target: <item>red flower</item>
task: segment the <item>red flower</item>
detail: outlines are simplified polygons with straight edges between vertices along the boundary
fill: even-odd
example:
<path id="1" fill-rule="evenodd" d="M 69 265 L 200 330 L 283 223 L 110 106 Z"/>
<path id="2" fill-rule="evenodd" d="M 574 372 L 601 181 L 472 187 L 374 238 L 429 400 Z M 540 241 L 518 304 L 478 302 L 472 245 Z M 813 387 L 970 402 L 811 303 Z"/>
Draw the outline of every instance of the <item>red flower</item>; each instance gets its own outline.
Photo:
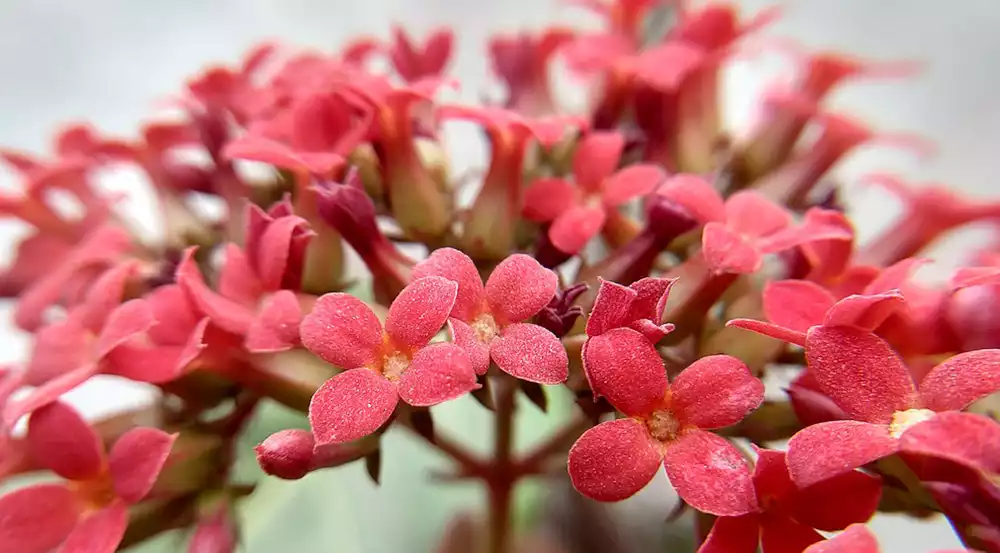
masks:
<path id="1" fill-rule="evenodd" d="M 587 336 L 591 338 L 601 335 L 610 330 L 618 328 L 630 328 L 641 333 L 653 344 L 675 328 L 672 323 L 660 324 L 670 290 L 676 279 L 647 277 L 640 280 L 627 287 L 613 282 L 602 280 L 586 326 Z"/>
<path id="2" fill-rule="evenodd" d="M 588 379 L 595 395 L 603 396 L 618 410 L 629 417 L 602 423 L 584 433 L 569 452 L 568 469 L 574 487 L 588 497 L 602 501 L 622 500 L 636 493 L 652 479 L 661 463 L 679 496 L 697 510 L 722 516 L 738 516 L 755 511 L 759 508 L 745 459 L 738 449 L 725 439 L 703 429 L 721 428 L 740 421 L 763 401 L 763 384 L 752 376 L 745 365 L 733 357 L 718 355 L 699 359 L 680 374 L 672 383 L 668 383 L 665 369 L 656 348 L 640 333 L 630 328 L 615 328 L 588 340 L 583 351 Z"/>
<path id="3" fill-rule="evenodd" d="M 70 482 L 38 484 L 19 489 L 0 498 L 0 550 L 27 553 L 46 553 L 60 546 L 63 552 L 111 553 L 116 551 L 128 525 L 128 507 L 141 501 L 151 490 L 166 461 L 176 436 L 151 428 L 135 428 L 122 435 L 107 454 L 103 449 L 99 435 L 71 408 L 58 402 L 35 411 L 29 422 L 27 439 L 33 454 L 44 466 Z"/>
<path id="4" fill-rule="evenodd" d="M 854 470 L 824 482 L 805 488 L 797 488 L 789 476 L 784 452 L 758 449 L 758 457 L 752 478 L 760 508 L 755 512 L 737 517 L 721 517 L 716 520 L 708 537 L 697 553 L 755 553 L 759 544 L 765 553 L 799 553 L 809 545 L 823 540 L 823 536 L 814 530 L 831 531 L 841 530 L 851 524 L 865 522 L 875 513 L 881 494 L 881 483 L 879 479 Z"/>
<path id="5" fill-rule="evenodd" d="M 233 114 L 239 123 L 245 123 L 260 101 L 261 90 L 255 86 L 263 70 L 274 57 L 278 48 L 272 43 L 263 43 L 250 49 L 243 58 L 237 68 L 218 66 L 209 67 L 187 82 L 188 93 L 198 105 L 193 107 L 210 111 L 227 111 Z"/>
<path id="6" fill-rule="evenodd" d="M 478 387 L 475 373 L 464 350 L 452 343 L 428 343 L 444 324 L 455 303 L 459 288 L 458 284 L 440 277 L 426 277 L 415 280 L 400 293 L 390 307 L 384 328 L 370 308 L 355 297 L 341 293 L 326 294 L 318 299 L 312 311 L 301 323 L 302 344 L 327 362 L 347 370 L 327 380 L 313 395 L 309 411 L 310 422 L 318 445 L 345 442 L 366 436 L 374 432 L 389 419 L 400 399 L 413 406 L 432 406 L 460 396 Z"/>
<path id="7" fill-rule="evenodd" d="M 635 198 L 650 193 L 664 178 L 663 170 L 654 165 L 632 165 L 616 172 L 624 146 L 624 138 L 618 132 L 593 132 L 580 142 L 573 159 L 573 175 L 576 186 L 558 177 L 541 178 L 532 183 L 526 191 L 523 213 L 529 219 L 552 223 L 548 231 L 552 244 L 566 253 L 578 253 L 603 228 L 610 211 Z"/>
<path id="8" fill-rule="evenodd" d="M 840 534 L 828 540 L 816 543 L 808 547 L 803 553 L 881 553 L 876 537 L 862 524 L 853 524 Z M 969 553 L 968 550 L 948 550 L 946 551 L 939 551 L 936 553 Z"/>
<path id="9" fill-rule="evenodd" d="M 901 447 L 900 439 L 910 428 L 934 417 L 937 412 L 958 411 L 975 401 L 1000 389 L 1000 350 L 979 350 L 956 355 L 932 368 L 917 386 L 907 368 L 886 341 L 871 333 L 857 328 L 820 326 L 809 329 L 805 345 L 808 370 L 820 390 L 831 399 L 851 420 L 827 422 L 807 427 L 792 437 L 789 444 L 788 463 L 793 478 L 800 486 L 807 486 L 897 452 Z"/>
<path id="10" fill-rule="evenodd" d="M 486 374 L 491 360 L 503 371 L 523 380 L 546 384 L 557 384 L 566 380 L 568 373 L 568 357 L 559 339 L 551 332 L 543 327 L 525 322 L 545 308 L 555 295 L 558 282 L 556 273 L 542 267 L 535 259 L 523 254 L 512 255 L 497 265 L 484 285 L 472 260 L 460 251 L 449 248 L 435 250 L 428 259 L 419 263 L 414 270 L 414 278 L 430 276 L 444 277 L 458 285 L 457 298 L 451 310 L 448 324 L 455 343 L 466 350 L 477 374 Z"/>
<path id="11" fill-rule="evenodd" d="M 528 116 L 546 115 L 556 111 L 549 84 L 549 64 L 553 55 L 573 37 L 573 32 L 567 29 L 551 28 L 536 36 L 523 32 L 514 36 L 496 35 L 489 40 L 489 48 L 492 70 L 506 84 L 508 92 L 506 106 Z"/>
<path id="12" fill-rule="evenodd" d="M 441 77 L 452 54 L 452 46 L 454 35 L 451 29 L 439 29 L 431 33 L 421 49 L 416 46 L 401 27 L 395 26 L 393 30 L 393 43 L 389 52 L 392 63 L 398 74 L 407 82 L 414 82 L 427 78 Z"/>
<path id="13" fill-rule="evenodd" d="M 920 455 L 943 459 L 973 468 L 987 474 L 1000 475 L 1000 425 L 994 419 L 978 414 L 952 411 L 941 413 L 926 421 L 915 426 L 900 437 L 901 449 L 910 454 Z"/>

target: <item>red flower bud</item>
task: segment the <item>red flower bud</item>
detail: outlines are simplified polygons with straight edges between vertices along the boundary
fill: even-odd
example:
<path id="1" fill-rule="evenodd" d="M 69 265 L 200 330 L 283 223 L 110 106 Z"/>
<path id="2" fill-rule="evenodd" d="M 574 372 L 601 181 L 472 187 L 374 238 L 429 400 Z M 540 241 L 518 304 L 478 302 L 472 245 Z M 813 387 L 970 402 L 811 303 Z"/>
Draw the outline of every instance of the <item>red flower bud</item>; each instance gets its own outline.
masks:
<path id="1" fill-rule="evenodd" d="M 264 472 L 268 474 L 279 478 L 291 480 L 299 479 L 306 475 L 312 469 L 313 450 L 315 443 L 312 434 L 306 430 L 296 429 L 287 429 L 273 434 L 255 447 L 257 461 Z"/>

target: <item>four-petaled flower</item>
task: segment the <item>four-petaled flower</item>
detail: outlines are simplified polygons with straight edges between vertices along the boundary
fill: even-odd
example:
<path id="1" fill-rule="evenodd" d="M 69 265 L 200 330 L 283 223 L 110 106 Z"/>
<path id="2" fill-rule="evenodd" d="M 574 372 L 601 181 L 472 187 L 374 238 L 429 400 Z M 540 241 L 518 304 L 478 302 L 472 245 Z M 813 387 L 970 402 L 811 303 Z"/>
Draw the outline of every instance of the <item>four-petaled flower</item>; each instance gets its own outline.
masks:
<path id="1" fill-rule="evenodd" d="M 556 294 L 558 276 L 531 257 L 521 254 L 512 255 L 497 265 L 484 285 L 472 260 L 461 251 L 442 247 L 414 268 L 414 277 L 439 276 L 458 284 L 457 298 L 451 310 L 448 325 L 455 342 L 467 351 L 473 367 L 478 374 L 485 374 L 491 360 L 503 371 L 522 380 L 545 384 L 556 384 L 566 380 L 568 373 L 568 357 L 559 339 L 550 331 L 540 326 L 524 322 L 544 309 Z"/>
<path id="2" fill-rule="evenodd" d="M 441 77 L 451 57 L 453 40 L 454 35 L 451 29 L 440 29 L 433 32 L 426 40 L 422 48 L 418 48 L 402 28 L 397 26 L 393 30 L 393 42 L 389 51 L 390 59 L 397 73 L 406 81 L 412 83 L 423 79 Z"/>
<path id="3" fill-rule="evenodd" d="M 919 424 L 935 417 L 937 412 L 960 411 L 973 402 L 1000 389 L 1000 350 L 979 350 L 958 354 L 933 367 L 918 384 L 897 354 L 886 341 L 871 333 L 857 328 L 818 326 L 808 330 L 805 347 L 808 370 L 819 389 L 833 401 L 851 420 L 825 422 L 804 428 L 789 441 L 788 464 L 793 479 L 801 486 L 808 486 L 905 449 L 905 437 L 910 428 L 919 428 Z"/>
<path id="4" fill-rule="evenodd" d="M 117 550 L 128 524 L 128 508 L 148 495 L 165 464 L 176 437 L 154 428 L 137 427 L 123 434 L 106 454 L 99 437 L 74 409 L 57 401 L 35 411 L 29 421 L 27 439 L 32 455 L 47 468 L 68 481 L 64 483 L 43 483 L 19 489 L 0 498 L 0 551 L 16 551 L 20 553 L 47 553 L 61 545 L 60 552 L 112 553 Z"/>
<path id="5" fill-rule="evenodd" d="M 347 370 L 327 380 L 313 395 L 309 410 L 309 419 L 318 444 L 346 442 L 366 436 L 376 431 L 391 417 L 399 400 L 414 406 L 432 406 L 457 397 L 478 387 L 476 376 L 465 350 L 452 343 L 428 343 L 443 326 L 456 301 L 459 285 L 444 278 L 431 276 L 417 279 L 403 289 L 390 306 L 384 328 L 373 311 L 358 298 L 342 293 L 332 293 L 321 296 L 316 302 L 312 312 L 303 319 L 300 329 L 303 345 L 327 362 Z"/>
<path id="6" fill-rule="evenodd" d="M 581 141 L 573 157 L 573 175 L 575 186 L 565 179 L 554 177 L 539 178 L 525 192 L 524 215 L 530 219 L 543 222 L 552 222 L 548 232 L 552 244 L 566 253 L 577 253 L 603 228 L 610 211 L 633 199 L 649 193 L 666 177 L 658 166 L 647 164 L 631 165 L 616 172 L 625 143 L 624 137 L 619 132 L 593 132 Z"/>

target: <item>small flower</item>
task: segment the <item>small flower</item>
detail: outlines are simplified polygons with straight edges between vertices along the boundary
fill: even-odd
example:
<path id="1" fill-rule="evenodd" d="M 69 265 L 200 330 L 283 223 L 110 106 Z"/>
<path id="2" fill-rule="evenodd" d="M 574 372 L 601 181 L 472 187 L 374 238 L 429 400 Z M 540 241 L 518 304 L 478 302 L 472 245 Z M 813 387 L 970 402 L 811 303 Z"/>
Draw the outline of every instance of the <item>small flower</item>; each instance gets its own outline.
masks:
<path id="1" fill-rule="evenodd" d="M 554 54 L 574 36 L 571 30 L 559 28 L 553 28 L 536 35 L 523 32 L 517 35 L 494 35 L 489 42 L 489 48 L 492 71 L 506 84 L 508 93 L 505 106 L 528 116 L 548 115 L 556 110 L 549 84 L 549 64 Z"/>
<path id="2" fill-rule="evenodd" d="M 636 493 L 652 479 L 661 463 L 678 494 L 688 504 L 701 511 L 721 516 L 738 516 L 753 512 L 759 508 L 745 457 L 726 439 L 705 430 L 724 427 L 740 421 L 763 401 L 763 384 L 737 359 L 723 355 L 705 357 L 688 366 L 672 383 L 668 383 L 665 369 L 657 350 L 641 333 L 629 328 L 616 328 L 588 340 L 583 352 L 588 378 L 595 395 L 602 396 L 627 417 L 599 424 L 582 435 L 570 451 L 568 470 L 575 488 L 588 497 L 602 501 L 622 500 Z"/>
<path id="3" fill-rule="evenodd" d="M 467 351 L 474 370 L 479 374 L 486 374 L 491 360 L 504 372 L 527 381 L 545 384 L 556 384 L 566 380 L 568 373 L 568 357 L 560 341 L 551 331 L 526 321 L 541 311 L 555 296 L 559 278 L 553 271 L 543 268 L 534 258 L 521 254 L 512 255 L 496 266 L 484 286 L 472 260 L 461 251 L 442 247 L 414 268 L 414 278 L 430 276 L 443 277 L 458 285 L 457 298 L 448 318 L 449 329 L 456 343 Z"/>
<path id="4" fill-rule="evenodd" d="M 960 411 L 973 402 L 1000 389 L 1000 350 L 980 350 L 958 354 L 933 367 L 917 385 L 906 366 L 886 341 L 871 333 L 857 328 L 818 326 L 808 330 L 805 347 L 808 370 L 819 389 L 841 408 L 850 420 L 827 422 L 807 427 L 792 437 L 789 444 L 788 463 L 793 479 L 801 486 L 807 486 L 895 453 L 901 450 L 901 438 L 909 429 L 935 417 L 938 412 Z"/>
<path id="5" fill-rule="evenodd" d="M 641 333 L 653 344 L 675 328 L 673 324 L 661 322 L 669 293 L 676 279 L 647 277 L 626 287 L 613 282 L 602 280 L 586 326 L 587 337 L 593 338 L 615 328 L 630 328 Z"/>
<path id="6" fill-rule="evenodd" d="M 20 489 L 0 497 L 0 550 L 27 553 L 47 553 L 62 544 L 60 551 L 85 551 L 95 553 L 110 553 L 116 551 L 128 524 L 128 508 L 143 499 L 149 492 L 166 462 L 176 436 L 151 428 L 134 428 L 121 436 L 108 453 L 103 450 L 100 438 L 75 410 L 57 401 L 35 411 L 29 422 L 27 439 L 34 455 L 41 463 L 69 482 L 38 484 Z"/>
<path id="7" fill-rule="evenodd" d="M 355 297 L 341 293 L 326 294 L 317 300 L 312 312 L 303 319 L 300 330 L 303 345 L 324 360 L 346 370 L 328 380 L 313 394 L 308 416 L 318 445 L 351 441 L 372 434 L 390 418 L 399 400 L 415 406 L 432 406 L 460 396 L 479 387 L 467 354 L 457 345 L 449 343 L 428 343 L 446 321 L 458 295 L 459 285 L 440 277 L 417 278 L 399 294 L 390 307 L 384 328 L 369 307 Z"/>
<path id="8" fill-rule="evenodd" d="M 552 223 L 548 231 L 550 239 L 555 246 L 566 253 L 578 253 L 602 228 L 611 211 L 631 200 L 650 193 L 664 178 L 663 170 L 654 165 L 632 165 L 616 172 L 624 146 L 624 138 L 618 132 L 593 132 L 580 142 L 573 159 L 573 175 L 576 186 L 559 177 L 544 177 L 533 182 L 525 192 L 524 216 L 532 220 Z"/>
<path id="9" fill-rule="evenodd" d="M 451 29 L 439 29 L 431 33 L 425 42 L 422 48 L 418 48 L 400 26 L 394 26 L 393 31 L 393 42 L 389 51 L 390 59 L 397 73 L 407 82 L 416 82 L 423 79 L 441 77 L 451 56 L 454 34 Z"/>
<path id="10" fill-rule="evenodd" d="M 824 539 L 815 529 L 826 531 L 842 530 L 850 524 L 866 522 L 875 513 L 881 494 L 881 483 L 879 479 L 857 471 L 845 473 L 835 478 L 806 488 L 797 488 L 789 476 L 784 452 L 758 449 L 758 456 L 752 478 L 759 507 L 756 512 L 737 517 L 721 517 L 715 521 L 710 533 L 697 553 L 755 553 L 759 544 L 769 553 L 800 552 L 808 546 Z"/>

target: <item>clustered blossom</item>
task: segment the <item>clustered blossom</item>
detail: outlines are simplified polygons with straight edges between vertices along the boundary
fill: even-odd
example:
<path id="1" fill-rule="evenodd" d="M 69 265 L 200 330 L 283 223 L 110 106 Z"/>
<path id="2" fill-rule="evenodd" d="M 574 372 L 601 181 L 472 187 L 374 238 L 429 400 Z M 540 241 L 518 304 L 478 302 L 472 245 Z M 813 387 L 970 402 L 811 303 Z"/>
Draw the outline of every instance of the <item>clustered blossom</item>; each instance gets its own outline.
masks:
<path id="1" fill-rule="evenodd" d="M 33 340 L 23 364 L 0 367 L 0 479 L 15 485 L 0 498 L 0 553 L 109 553 L 169 530 L 189 526 L 191 553 L 233 553 L 241 539 L 235 506 L 254 490 L 233 476 L 236 459 L 253 453 L 264 475 L 290 480 L 360 461 L 378 483 L 386 431 L 405 428 L 455 463 L 441 481 L 478 480 L 487 488 L 492 524 L 455 523 L 468 533 L 458 550 L 511 553 L 510 501 L 520 481 L 558 470 L 582 496 L 605 503 L 629 499 L 663 471 L 685 508 L 696 510 L 699 553 L 876 553 L 880 546 L 864 525 L 877 511 L 945 515 L 968 551 L 1000 552 L 1000 239 L 978 244 L 946 282 L 919 278 L 935 241 L 969 222 L 1000 228 L 1000 202 L 961 198 L 939 183 L 915 187 L 883 172 L 859 180 L 885 187 L 903 203 L 904 214 L 872 241 L 859 241 L 831 170 L 856 149 L 877 143 L 922 152 L 927 142 L 902 132 L 879 132 L 824 107 L 827 95 L 857 78 L 906 76 L 912 64 L 872 62 L 833 52 L 813 53 L 760 33 L 780 14 L 772 9 L 745 18 L 726 2 L 580 1 L 603 25 L 590 33 L 562 27 L 496 35 L 488 42 L 489 62 L 503 95 L 477 106 L 441 102 L 439 93 L 462 86 L 448 75 L 458 37 L 447 27 L 420 34 L 395 25 L 388 39 L 362 38 L 331 53 L 263 43 L 233 66 L 211 66 L 191 78 L 172 103 L 184 116 L 145 122 L 133 138 L 105 136 L 87 124 L 72 123 L 56 133 L 49 159 L 0 148 L 20 187 L 0 197 L 0 214 L 30 227 L 0 277 L 0 294 L 15 300 L 12 322 Z M 727 130 L 719 114 L 720 83 L 729 58 L 775 47 L 796 69 L 767 88 L 752 128 Z M 88 422 L 63 396 L 102 374 L 155 386 L 162 399 L 140 409 Z M 100 182 L 104 169 L 124 164 L 137 168 L 154 193 L 163 221 L 154 237 L 139 232 Z M 470 201 L 459 199 L 469 177 L 452 175 L 442 123 L 456 119 L 474 122 L 490 150 L 489 161 Z M 486 457 L 449 438 L 436 405 L 472 397 L 495 418 L 495 450 Z M 564 386 L 576 397 L 574 418 L 548 439 L 523 453 L 513 418 L 526 400 L 546 411 L 552 387 Z M 303 427 L 277 431 L 249 452 L 238 447 L 248 422 L 269 401 L 303 413 Z M 581 113 L 563 113 L 552 81 L 561 62 L 590 100 Z M 768 390 L 778 364 L 795 373 L 786 390 Z M 60 479 L 20 484 L 19 477 L 48 472 Z M 659 35 L 648 23 L 673 9 Z M 363 262 L 363 273 L 349 271 L 350 250 Z M 271 169 L 251 176 L 246 161 Z M 207 196 L 224 209 L 201 209 Z"/>

